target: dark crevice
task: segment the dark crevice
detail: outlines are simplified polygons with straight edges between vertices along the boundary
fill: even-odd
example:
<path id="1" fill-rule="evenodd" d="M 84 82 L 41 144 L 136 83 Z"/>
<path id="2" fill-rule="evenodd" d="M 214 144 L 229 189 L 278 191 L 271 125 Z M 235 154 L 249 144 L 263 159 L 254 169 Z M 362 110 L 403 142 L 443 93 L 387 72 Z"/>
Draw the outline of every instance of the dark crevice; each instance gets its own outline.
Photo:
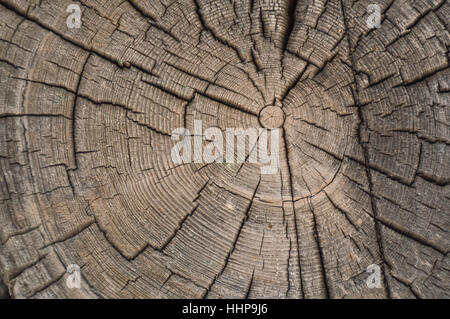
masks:
<path id="1" fill-rule="evenodd" d="M 168 133 L 162 131 L 153 127 L 148 124 L 142 123 L 138 121 L 127 116 L 127 119 L 131 121 L 137 125 L 143 127 L 147 128 L 152 131 L 156 133 L 164 136 L 171 137 L 172 135 Z"/>
<path id="2" fill-rule="evenodd" d="M 192 284 L 198 288 L 205 291 L 205 295 L 207 291 L 205 287 L 197 283 L 191 279 L 183 275 L 172 270 L 168 270 L 170 271 L 172 275 L 176 276 Z"/>
<path id="3" fill-rule="evenodd" d="M 292 245 L 292 241 L 289 237 L 289 246 L 287 258 L 286 263 L 286 273 L 287 287 L 285 295 L 286 299 L 289 295 L 288 295 L 291 289 L 290 276 L 290 264 Z M 285 232 L 287 237 L 288 230 L 287 229 L 287 224 L 285 224 L 286 226 Z M 283 218 L 285 214 L 283 208 Z"/>
<path id="4" fill-rule="evenodd" d="M 8 273 L 7 281 L 10 282 L 12 282 L 13 281 L 29 268 L 33 267 L 43 260 L 48 256 L 48 253 L 47 253 L 43 255 L 39 255 L 38 258 L 32 261 L 18 267 Z"/>
<path id="5" fill-rule="evenodd" d="M 412 294 L 413 294 L 416 299 L 423 299 L 415 290 L 412 286 L 413 285 L 405 281 L 399 277 L 395 276 L 396 275 L 391 274 L 391 277 L 409 289 Z"/>
<path id="6" fill-rule="evenodd" d="M 310 64 L 311 63 L 307 62 L 302 70 L 297 76 L 295 80 L 289 85 L 287 87 L 283 93 L 281 95 L 281 101 L 284 101 L 287 96 L 288 96 L 292 89 L 294 89 L 301 80 L 304 74 L 308 68 Z M 284 104 L 281 106 L 284 107 Z"/>
<path id="7" fill-rule="evenodd" d="M 74 101 L 72 107 L 72 138 L 73 160 L 73 166 L 71 169 L 75 170 L 78 169 L 77 153 L 76 142 L 76 110 L 77 102 L 79 91 L 81 84 L 83 75 L 87 64 L 90 58 L 92 53 L 89 53 L 82 67 L 82 69 L 80 73 L 75 91 L 75 96 Z"/>
<path id="8" fill-rule="evenodd" d="M 196 10 L 195 10 L 199 19 L 199 21 L 204 31 L 208 31 L 216 41 L 229 48 L 235 51 L 236 55 L 243 64 L 247 63 L 246 62 L 244 58 L 241 54 L 239 48 L 232 44 L 228 41 L 218 36 L 207 24 L 203 16 L 201 6 L 200 8 L 199 2 L 198 0 L 194 0 L 194 5 L 195 3 Z"/>
<path id="9" fill-rule="evenodd" d="M 58 31 L 54 30 L 37 19 L 28 15 L 28 12 L 23 12 L 18 8 L 10 4 L 2 2 L 0 5 L 0 8 L 3 7 L 13 12 L 19 16 L 38 25 L 38 26 L 56 36 L 64 40 L 74 46 L 90 53 L 94 53 L 105 60 L 110 62 L 115 65 L 119 68 L 127 68 L 132 66 L 144 73 L 155 75 L 149 70 L 145 69 L 138 65 L 134 63 L 129 62 L 123 63 L 118 63 L 118 59 L 108 54 L 95 49 L 92 45 L 89 47 L 84 44 L 80 41 L 75 40 L 69 37 L 63 33 Z"/>
<path id="10" fill-rule="evenodd" d="M 356 232 L 360 232 L 358 228 L 348 215 L 348 213 L 341 208 L 333 201 L 325 190 L 323 190 L 323 192 L 329 201 L 336 210 L 338 210 L 353 227 Z"/>
<path id="11" fill-rule="evenodd" d="M 254 48 L 251 48 L 250 53 L 251 60 L 252 62 L 255 67 L 257 73 L 259 73 L 263 71 L 263 66 L 262 66 L 259 58 L 256 54 L 255 52 L 256 52 Z"/>
<path id="12" fill-rule="evenodd" d="M 284 34 L 282 44 L 282 52 L 286 51 L 288 45 L 289 39 L 294 28 L 296 16 L 296 11 L 298 0 L 287 0 L 288 25 Z"/>
<path id="13" fill-rule="evenodd" d="M 69 118 L 61 114 L 57 114 L 37 113 L 29 113 L 23 114 L 7 113 L 4 113 L 0 114 L 0 119 L 14 118 L 27 117 L 33 117 L 40 118 L 38 117 L 45 118 L 63 118 L 69 120 L 71 120 L 71 118 Z"/>
<path id="14" fill-rule="evenodd" d="M 325 291 L 325 296 L 328 300 L 330 298 L 328 281 L 327 278 L 325 264 L 325 260 L 322 246 L 321 241 L 320 234 L 318 230 L 318 225 L 316 216 L 314 208 L 312 204 L 310 196 L 309 198 L 308 196 L 307 201 L 309 206 L 312 214 L 313 220 L 313 236 L 316 242 L 317 247 L 319 254 L 321 270 L 322 274 L 322 278 Z"/>
<path id="15" fill-rule="evenodd" d="M 4 245 L 12 238 L 16 236 L 23 235 L 33 231 L 37 229 L 42 225 L 40 223 L 39 225 L 33 226 L 28 228 L 20 229 L 12 233 L 11 233 L 4 238 L 0 244 L 3 245 Z"/>
<path id="16" fill-rule="evenodd" d="M 363 126 L 367 126 L 359 99 L 359 87 L 355 71 L 355 64 L 354 57 L 352 53 L 352 46 L 349 33 L 350 31 L 346 18 L 346 12 L 344 2 L 344 0 L 340 0 L 340 2 L 342 13 L 342 17 L 345 28 L 345 32 L 348 44 L 348 53 L 351 64 L 351 68 L 354 79 L 355 91 L 351 88 L 354 104 L 357 108 L 359 121 L 357 133 L 358 142 L 362 147 L 364 155 L 364 165 L 369 188 L 370 201 L 374 220 L 374 226 L 381 260 L 383 261 L 382 268 L 385 286 L 385 291 L 388 298 L 391 299 L 391 291 L 387 277 L 387 273 L 386 269 L 387 265 L 381 230 L 380 224 L 377 218 L 378 213 L 374 197 L 374 189 L 372 175 L 369 165 L 370 160 L 367 142 L 364 142 L 362 135 Z"/>
<path id="17" fill-rule="evenodd" d="M 252 196 L 244 214 L 244 216 L 241 221 L 238 231 L 233 241 L 232 246 L 225 259 L 224 265 L 222 267 L 221 271 L 217 274 L 215 276 L 213 280 L 209 286 L 205 295 L 204 298 L 206 298 L 214 285 L 216 281 L 224 272 L 229 262 L 230 258 L 232 254 L 236 248 L 238 240 L 242 232 L 243 228 L 249 217 L 250 209 L 252 208 L 253 202 L 261 182 L 261 175 Z"/>
<path id="18" fill-rule="evenodd" d="M 249 299 L 249 296 L 252 288 L 254 277 L 254 271 L 253 269 L 250 281 L 248 286 L 247 291 L 244 297 L 244 299 Z"/>
<path id="19" fill-rule="evenodd" d="M 297 253 L 297 259 L 299 270 L 300 283 L 302 298 L 306 298 L 305 297 L 304 285 L 301 265 L 300 249 L 299 245 L 300 237 L 298 231 L 297 218 L 294 201 L 294 195 L 292 175 L 292 171 L 289 159 L 289 155 L 288 146 L 286 135 L 286 131 L 287 130 L 283 129 L 283 134 L 284 146 L 285 150 L 286 162 L 288 170 L 291 198 L 291 203 L 294 215 L 294 219 L 295 237 Z"/>
<path id="20" fill-rule="evenodd" d="M 411 240 L 436 251 L 445 256 L 448 252 L 425 239 L 421 238 L 416 235 L 404 230 L 400 229 L 396 226 L 392 224 L 392 223 L 372 216 L 376 222 L 393 231 Z"/>
<path id="21" fill-rule="evenodd" d="M 174 35 L 171 31 L 157 24 L 157 18 L 153 16 L 146 12 L 136 4 L 135 4 L 133 0 L 127 0 L 126 2 L 137 12 L 143 17 L 149 21 L 147 21 L 150 25 L 150 27 L 153 27 L 172 38 L 178 42 L 182 41 Z"/>
<path id="22" fill-rule="evenodd" d="M 79 229 L 72 232 L 65 236 L 65 238 L 59 239 L 57 239 L 48 243 L 39 249 L 44 249 L 57 244 L 62 243 L 77 236 L 86 230 L 95 223 L 95 220 L 93 218 L 91 221 L 87 223 Z"/>
<path id="23" fill-rule="evenodd" d="M 152 81 L 150 81 L 146 79 L 141 79 L 141 81 L 156 88 L 157 88 L 170 96 L 179 100 L 185 101 L 189 101 L 189 98 L 188 98 L 184 96 L 180 95 L 176 92 L 175 91 L 168 88 L 165 88 L 161 85 Z"/>
<path id="24" fill-rule="evenodd" d="M 140 255 L 149 248 L 151 248 L 154 250 L 159 251 L 159 250 L 149 244 L 148 243 L 143 245 L 140 249 L 131 256 L 126 256 L 118 246 L 110 239 L 106 230 L 101 227 L 96 216 L 92 215 L 93 216 L 95 220 L 95 224 L 96 224 L 98 229 L 103 235 L 105 239 L 108 243 L 121 257 L 130 262 L 133 261 Z"/>
<path id="25" fill-rule="evenodd" d="M 18 69 L 25 70 L 23 67 L 14 65 L 14 64 L 7 60 L 2 58 L 0 58 L 0 63 L 4 63 L 14 68 L 14 69 Z"/>
<path id="26" fill-rule="evenodd" d="M 201 81 L 206 82 L 208 88 L 211 86 L 217 87 L 233 93 L 242 97 L 245 99 L 248 99 L 248 97 L 239 92 L 220 84 L 217 84 L 216 81 L 211 82 L 210 80 L 205 77 L 198 74 L 195 74 L 190 71 L 187 70 L 173 64 L 169 62 L 163 62 L 167 65 L 171 67 L 180 72 L 190 76 Z M 205 89 L 204 92 L 206 94 L 207 89 Z M 257 102 L 252 99 L 253 102 L 257 103 Z"/>
<path id="27" fill-rule="evenodd" d="M 11 299 L 11 296 L 9 292 L 8 288 L 3 282 L 0 277 L 0 299 Z"/>
<path id="28" fill-rule="evenodd" d="M 236 110 L 249 115 L 258 117 L 258 113 L 254 112 L 250 110 L 245 109 L 239 105 L 237 104 L 231 103 L 231 101 L 224 101 L 224 100 L 217 97 L 214 97 L 208 94 L 204 94 L 200 92 L 197 92 L 198 94 L 203 96 L 220 104 L 222 104 Z"/>
<path id="29" fill-rule="evenodd" d="M 164 251 L 165 249 L 172 241 L 176 236 L 178 233 L 182 228 L 188 217 L 192 216 L 199 206 L 200 205 L 196 205 L 189 213 L 185 215 L 179 223 L 177 227 L 173 233 L 166 241 L 161 247 L 159 250 Z"/>
<path id="30" fill-rule="evenodd" d="M 63 278 L 66 273 L 67 272 L 62 272 L 60 275 L 52 279 L 48 282 L 41 286 L 35 289 L 34 289 L 32 293 L 26 296 L 27 299 L 31 299 L 36 295 L 41 292 L 47 289 L 51 286 L 55 284 Z"/>

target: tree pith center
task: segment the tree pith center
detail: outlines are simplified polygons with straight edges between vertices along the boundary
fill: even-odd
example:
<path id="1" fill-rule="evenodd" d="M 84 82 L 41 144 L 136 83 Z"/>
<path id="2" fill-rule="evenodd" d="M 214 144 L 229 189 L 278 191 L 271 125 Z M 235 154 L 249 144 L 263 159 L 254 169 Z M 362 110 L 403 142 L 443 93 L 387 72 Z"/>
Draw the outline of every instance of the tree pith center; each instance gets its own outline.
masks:
<path id="1" fill-rule="evenodd" d="M 271 129 L 275 128 L 279 128 L 283 126 L 285 120 L 285 116 L 284 112 L 281 107 L 272 105 L 266 107 L 262 109 L 259 115 L 259 119 L 260 123 L 263 127 Z"/>

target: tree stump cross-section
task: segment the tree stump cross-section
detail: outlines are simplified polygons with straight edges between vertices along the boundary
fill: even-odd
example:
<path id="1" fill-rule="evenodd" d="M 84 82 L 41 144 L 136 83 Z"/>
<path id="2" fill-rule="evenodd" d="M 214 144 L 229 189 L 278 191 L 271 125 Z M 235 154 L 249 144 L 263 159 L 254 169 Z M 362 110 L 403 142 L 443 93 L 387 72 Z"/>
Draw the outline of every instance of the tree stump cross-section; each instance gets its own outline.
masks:
<path id="1" fill-rule="evenodd" d="M 23 298 L 450 298 L 450 142 L 449 3 L 444 0 L 309 0 L 102 0 L 96 1 L 0 0 L 0 297 Z M 216 127 L 225 132 L 229 128 L 279 130 L 279 166 L 275 174 L 262 174 L 260 162 L 229 163 L 194 161 L 178 164 L 172 159 L 173 131 L 186 128 L 192 135 L 199 120 L 205 128 Z M 249 152 L 255 147 L 247 140 Z"/>

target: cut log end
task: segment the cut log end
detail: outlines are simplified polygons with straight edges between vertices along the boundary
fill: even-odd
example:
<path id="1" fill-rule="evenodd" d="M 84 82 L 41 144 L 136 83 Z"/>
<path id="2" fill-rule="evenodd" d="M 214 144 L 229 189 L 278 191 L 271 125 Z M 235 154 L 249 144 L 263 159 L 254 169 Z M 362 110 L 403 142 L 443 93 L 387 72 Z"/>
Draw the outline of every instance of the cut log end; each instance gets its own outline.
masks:
<path id="1" fill-rule="evenodd" d="M 209 0 L 149 1 L 123 0 L 40 1 L 0 0 L 0 183 L 0 298 L 450 298 L 450 227 L 450 183 L 449 77 L 448 60 L 450 4 L 445 1 L 378 1 L 377 8 L 369 1 Z M 228 129 L 236 129 L 235 143 L 223 137 Z"/>

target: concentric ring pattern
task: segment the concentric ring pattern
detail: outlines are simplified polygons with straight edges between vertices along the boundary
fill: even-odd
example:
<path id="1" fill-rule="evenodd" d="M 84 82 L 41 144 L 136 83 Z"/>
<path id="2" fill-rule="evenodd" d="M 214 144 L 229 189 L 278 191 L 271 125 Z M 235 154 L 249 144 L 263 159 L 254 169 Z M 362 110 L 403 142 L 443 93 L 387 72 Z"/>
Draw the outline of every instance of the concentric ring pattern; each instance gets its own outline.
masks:
<path id="1" fill-rule="evenodd" d="M 370 1 L 212 0 L 80 0 L 81 28 L 69 28 L 70 1 L 1 0 L 0 13 L 0 275 L 14 298 L 449 298 L 450 191 L 448 31 L 449 3 L 444 1 L 380 0 L 381 26 L 373 29 L 367 23 Z M 250 162 L 248 153 L 243 162 L 197 161 L 175 163 L 171 153 L 177 142 L 171 133 L 185 128 L 195 140 L 197 122 L 204 128 L 234 129 L 279 130 L 276 173 L 262 174 L 261 163 Z M 367 266 L 380 266 L 381 283 L 377 288 L 367 284 Z M 79 289 L 67 286 L 70 264 L 79 267 L 81 281 Z M 199 136 L 202 150 L 211 141 Z M 249 151 L 259 143 L 245 139 Z"/>

